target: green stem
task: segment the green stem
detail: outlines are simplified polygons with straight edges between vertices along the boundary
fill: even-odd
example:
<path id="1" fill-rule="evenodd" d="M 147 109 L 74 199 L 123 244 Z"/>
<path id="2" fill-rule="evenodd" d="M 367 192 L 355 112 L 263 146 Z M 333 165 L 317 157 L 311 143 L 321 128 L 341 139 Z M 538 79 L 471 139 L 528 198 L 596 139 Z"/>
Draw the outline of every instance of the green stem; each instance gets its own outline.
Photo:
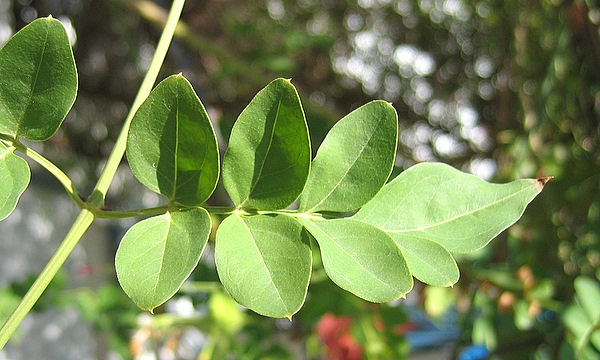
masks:
<path id="1" fill-rule="evenodd" d="M 17 307 L 0 330 L 0 349 L 2 349 L 22 321 L 37 301 L 54 277 L 80 239 L 83 235 L 94 219 L 94 215 L 86 209 L 82 209 L 70 230 L 59 247 L 43 270 Z"/>
<path id="2" fill-rule="evenodd" d="M 93 206 L 101 208 L 104 203 L 106 193 L 114 177 L 120 163 L 125 153 L 127 137 L 131 121 L 139 107 L 148 96 L 157 78 L 174 34 L 175 29 L 182 11 L 185 0 L 174 0 L 164 29 L 162 33 L 154 55 L 152 61 L 136 97 L 113 149 L 101 174 L 97 184 L 88 202 Z"/>
<path id="3" fill-rule="evenodd" d="M 135 209 L 129 210 L 107 210 L 89 206 L 88 207 L 93 213 L 96 218 L 114 218 L 145 217 L 149 216 L 160 215 L 169 212 L 182 211 L 194 208 L 180 205 L 169 204 L 150 208 Z M 247 216 L 260 215 L 283 214 L 294 217 L 300 217 L 315 220 L 322 220 L 326 219 L 319 213 L 301 213 L 295 210 L 261 211 L 250 209 L 240 208 L 225 206 L 201 206 L 211 214 L 216 215 L 229 215 L 235 213 Z"/>
<path id="4" fill-rule="evenodd" d="M 218 343 L 221 337 L 220 331 L 214 326 L 209 333 L 209 337 L 207 342 L 202 349 L 202 350 L 198 357 L 198 360 L 212 360 Z"/>
<path id="5" fill-rule="evenodd" d="M 118 138 L 95 188 L 87 204 L 84 203 L 79 215 L 59 247 L 18 306 L 0 330 L 0 349 L 2 349 L 22 321 L 43 293 L 82 236 L 94 220 L 96 211 L 103 212 L 96 209 L 103 205 L 106 193 L 113 179 L 125 152 L 126 142 L 130 123 L 136 111 L 149 94 L 156 79 L 165 57 L 174 33 L 175 28 L 180 16 L 185 0 L 174 0 L 167 22 L 158 44 L 150 66 Z M 68 177 L 54 165 L 38 154 L 25 147 L 26 155 L 31 156 L 60 180 L 72 197 L 78 194 Z M 19 143 L 13 139 L 3 139 L 9 141 L 17 147 Z"/>
<path id="6" fill-rule="evenodd" d="M 61 183 L 72 200 L 76 203 L 79 208 L 86 208 L 87 206 L 81 198 L 79 193 L 72 181 L 66 174 L 53 163 L 41 155 L 25 145 L 10 137 L 2 134 L 0 134 L 0 139 L 10 143 L 16 149 L 40 165 L 57 178 Z"/>
<path id="7" fill-rule="evenodd" d="M 592 335 L 595 331 L 600 330 L 600 318 L 598 318 L 586 331 L 582 339 L 581 340 L 577 349 L 577 355 L 578 353 L 577 359 L 581 360 L 584 359 L 585 352 L 585 348 L 589 345 L 591 338 Z"/>
<path id="8" fill-rule="evenodd" d="M 105 210 L 94 208 L 89 208 L 94 214 L 96 218 L 118 218 L 141 217 L 160 215 L 169 212 L 182 211 L 193 207 L 188 207 L 176 205 L 163 205 L 157 207 L 138 209 L 117 211 L 111 210 Z M 227 215 L 233 213 L 236 208 L 221 206 L 210 206 L 208 207 L 204 207 L 210 214 Z"/>
<path id="9" fill-rule="evenodd" d="M 366 360 L 374 358 L 373 354 L 381 353 L 383 349 L 384 345 L 379 339 L 379 337 L 374 327 L 373 328 L 371 317 L 364 316 L 358 321 L 365 337 L 365 350 Z"/>
<path id="10" fill-rule="evenodd" d="M 169 211 L 180 211 L 185 208 L 169 205 L 159 206 L 150 208 L 127 210 L 117 211 L 109 210 L 93 209 L 94 215 L 98 218 L 109 218 L 113 219 L 117 218 L 144 217 L 164 214 Z"/>
<path id="11" fill-rule="evenodd" d="M 324 220 L 326 219 L 322 214 L 318 213 L 313 213 L 299 212 L 296 210 L 280 210 L 278 211 L 258 211 L 258 214 L 282 214 L 294 217 L 301 218 L 305 218 L 311 220 Z"/>
<path id="12" fill-rule="evenodd" d="M 235 207 L 221 206 L 205 206 L 207 207 L 203 207 L 211 214 L 220 215 L 229 215 L 235 212 Z"/>

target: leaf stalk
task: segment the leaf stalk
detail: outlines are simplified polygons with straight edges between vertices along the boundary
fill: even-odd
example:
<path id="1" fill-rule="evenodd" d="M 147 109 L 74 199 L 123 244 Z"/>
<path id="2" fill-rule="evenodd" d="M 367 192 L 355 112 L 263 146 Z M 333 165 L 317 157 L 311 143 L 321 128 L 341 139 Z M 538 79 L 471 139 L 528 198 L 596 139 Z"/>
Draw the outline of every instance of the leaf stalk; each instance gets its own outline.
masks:
<path id="1" fill-rule="evenodd" d="M 4 134 L 0 134 L 0 139 L 9 144 L 29 158 L 37 163 L 57 178 L 57 179 L 63 186 L 68 194 L 80 209 L 87 208 L 87 206 L 81 197 L 79 192 L 70 178 L 59 168 L 53 163 L 32 149 L 21 143 L 17 140 Z"/>
<path id="2" fill-rule="evenodd" d="M 164 29 L 161 36 L 151 63 L 117 140 L 92 194 L 87 202 L 83 202 L 69 177 L 52 163 L 34 151 L 19 143 L 16 139 L 0 134 L 0 139 L 5 142 L 10 142 L 17 149 L 38 163 L 56 176 L 63 185 L 71 197 L 81 209 L 80 213 L 59 247 L 20 303 L 0 330 L 0 350 L 4 347 L 23 319 L 29 312 L 45 290 L 82 236 L 96 218 L 96 214 L 105 216 L 105 211 L 99 210 L 104 203 L 106 193 L 116 173 L 118 167 L 125 153 L 128 132 L 131 121 L 136 111 L 149 94 L 157 78 L 167 53 L 183 8 L 185 0 L 174 0 Z"/>
<path id="3" fill-rule="evenodd" d="M 45 290 L 67 258 L 73 249 L 95 218 L 93 214 L 86 209 L 82 209 L 70 230 L 48 263 L 9 318 L 0 330 L 0 349 L 2 349 L 24 318 L 29 312 Z"/>

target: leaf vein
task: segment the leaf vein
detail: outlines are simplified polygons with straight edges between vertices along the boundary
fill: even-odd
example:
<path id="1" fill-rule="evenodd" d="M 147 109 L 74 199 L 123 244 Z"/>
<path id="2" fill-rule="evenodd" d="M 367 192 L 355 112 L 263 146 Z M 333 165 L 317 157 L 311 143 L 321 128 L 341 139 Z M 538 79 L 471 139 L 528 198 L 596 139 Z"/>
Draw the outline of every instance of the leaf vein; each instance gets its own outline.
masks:
<path id="1" fill-rule="evenodd" d="M 277 107 L 275 117 L 271 131 L 269 135 L 270 136 L 267 148 L 265 154 L 264 158 L 261 159 L 261 163 L 257 179 L 252 186 L 246 198 L 240 205 L 241 206 L 248 201 L 253 194 L 253 192 L 260 180 L 262 175 L 263 170 L 265 165 L 273 143 L 273 139 L 275 134 L 275 131 L 279 117 L 279 113 L 282 100 L 283 96 L 283 91 L 280 95 L 277 103 Z M 256 154 L 260 154 L 257 151 Z"/>
<path id="2" fill-rule="evenodd" d="M 372 141 L 377 130 L 381 125 L 385 117 L 381 116 L 376 126 L 370 134 L 368 140 L 364 143 L 359 151 L 351 162 L 351 166 L 348 166 L 346 170 L 339 180 L 332 188 L 323 198 L 323 199 L 311 208 L 307 210 L 307 212 L 311 211 L 316 208 L 328 199 L 334 191 L 338 188 L 340 183 L 345 179 L 347 175 L 355 166 L 357 161 L 361 156 L 365 149 Z"/>
<path id="3" fill-rule="evenodd" d="M 257 251 L 262 264 L 265 269 L 268 276 L 270 282 L 275 290 L 278 297 L 282 305 L 289 311 L 281 295 L 281 293 L 274 281 L 272 277 L 268 267 L 264 260 L 262 253 L 259 248 L 253 235 L 251 230 L 243 219 L 239 215 L 235 215 L 243 224 L 248 232 L 249 236 L 252 241 L 251 243 L 253 244 Z"/>
<path id="4" fill-rule="evenodd" d="M 486 205 L 472 210 L 455 216 L 442 221 L 417 228 L 409 229 L 386 229 L 382 227 L 383 230 L 387 232 L 397 233 L 410 232 L 422 231 L 445 224 L 461 218 L 475 213 L 483 210 L 508 200 L 513 197 L 529 189 L 524 188 L 499 200 L 493 201 Z"/>
<path id="5" fill-rule="evenodd" d="M 330 239 L 333 244 L 335 245 L 352 259 L 358 265 L 376 280 L 384 285 L 389 288 L 395 290 L 395 288 L 390 284 L 389 284 L 382 280 L 375 274 L 369 269 L 364 266 L 357 260 L 355 256 L 350 253 L 343 247 L 335 241 L 336 240 L 324 231 L 317 225 L 314 222 L 313 224 L 318 227 L 325 236 Z"/>
<path id="6" fill-rule="evenodd" d="M 32 97 L 36 87 L 39 75 L 42 62 L 45 54 L 50 30 L 46 27 L 46 32 L 42 48 L 42 52 L 36 69 L 36 73 L 34 79 L 29 96 L 28 97 L 27 102 L 19 119 L 15 135 L 15 138 L 17 138 L 20 132 L 21 127 L 25 113 L 31 102 Z"/>

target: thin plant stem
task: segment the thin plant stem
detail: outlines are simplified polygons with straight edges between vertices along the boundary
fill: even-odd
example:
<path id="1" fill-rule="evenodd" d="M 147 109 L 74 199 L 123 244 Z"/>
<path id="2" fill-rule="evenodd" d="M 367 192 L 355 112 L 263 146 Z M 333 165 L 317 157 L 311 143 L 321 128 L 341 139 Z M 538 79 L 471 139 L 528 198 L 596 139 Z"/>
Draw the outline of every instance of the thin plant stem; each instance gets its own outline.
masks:
<path id="1" fill-rule="evenodd" d="M 111 218 L 113 219 L 118 218 L 141 217 L 145 217 L 149 216 L 160 215 L 170 211 L 180 211 L 184 209 L 183 207 L 174 206 L 170 205 L 165 205 L 149 208 L 138 209 L 128 210 L 123 210 L 119 211 L 107 210 L 94 209 L 94 214 L 99 218 Z"/>
<path id="2" fill-rule="evenodd" d="M 80 196 L 80 194 L 70 178 L 59 168 L 53 163 L 32 149 L 8 136 L 0 134 L 0 139 L 9 143 L 17 150 L 24 154 L 26 156 L 40 165 L 57 178 L 57 180 L 61 183 L 72 200 L 76 203 L 79 208 L 86 208 L 87 206 Z"/>
<path id="3" fill-rule="evenodd" d="M 94 215 L 86 209 L 82 209 L 70 230 L 46 266 L 42 271 L 14 311 L 0 330 L 0 349 L 2 349 L 22 321 L 40 297 L 54 277 L 82 236 L 94 220 Z"/>
<path id="4" fill-rule="evenodd" d="M 188 207 L 176 205 L 163 205 L 155 207 L 129 210 L 108 210 L 93 208 L 91 210 L 97 218 L 119 218 L 140 217 L 144 217 L 165 214 L 163 213 L 170 212 L 182 211 L 195 208 L 196 207 Z M 210 214 L 223 215 L 227 215 L 234 212 L 235 208 L 223 206 L 208 206 L 203 208 L 207 210 Z"/>
<path id="5" fill-rule="evenodd" d="M 90 209 L 100 208 L 104 203 L 105 195 L 113 179 L 125 152 L 126 142 L 130 123 L 136 111 L 149 94 L 155 82 L 173 37 L 174 31 L 180 16 L 185 0 L 174 0 L 166 25 L 163 31 L 151 63 L 124 125 L 95 188 L 86 205 L 81 211 L 65 238 L 44 269 L 14 311 L 0 330 L 0 350 L 3 348 L 19 325 L 40 297 L 71 252 L 96 217 Z M 29 153 L 52 169 L 52 173 L 66 179 L 66 175 L 56 167 L 42 157 L 30 152 Z M 13 139 L 10 143 L 17 143 Z"/>
<path id="6" fill-rule="evenodd" d="M 94 207 L 88 207 L 94 214 L 96 218 L 117 218 L 144 217 L 165 214 L 163 213 L 170 212 L 182 211 L 199 207 L 192 207 L 173 204 L 169 204 L 150 208 L 135 209 L 129 210 L 113 210 L 101 209 Z M 319 213 L 302 213 L 295 210 L 261 211 L 252 209 L 231 207 L 229 206 L 198 206 L 203 208 L 213 215 L 229 215 L 235 213 L 248 216 L 255 215 L 264 215 L 283 214 L 288 216 L 305 218 L 313 220 L 322 220 L 326 219 Z"/>
<path id="7" fill-rule="evenodd" d="M 204 207 L 210 214 L 219 215 L 229 215 L 233 213 L 234 213 L 235 209 L 234 207 L 222 206 L 206 206 Z"/>
<path id="8" fill-rule="evenodd" d="M 134 101 L 113 149 L 101 174 L 94 190 L 88 201 L 89 204 L 96 207 L 102 207 L 104 203 L 106 193 L 113 179 L 125 152 L 128 133 L 131 121 L 140 106 L 150 93 L 155 82 L 158 76 L 159 71 L 162 66 L 172 39 L 184 5 L 185 0 L 174 0 L 166 24 L 159 41 L 154 55 L 145 77 Z"/>

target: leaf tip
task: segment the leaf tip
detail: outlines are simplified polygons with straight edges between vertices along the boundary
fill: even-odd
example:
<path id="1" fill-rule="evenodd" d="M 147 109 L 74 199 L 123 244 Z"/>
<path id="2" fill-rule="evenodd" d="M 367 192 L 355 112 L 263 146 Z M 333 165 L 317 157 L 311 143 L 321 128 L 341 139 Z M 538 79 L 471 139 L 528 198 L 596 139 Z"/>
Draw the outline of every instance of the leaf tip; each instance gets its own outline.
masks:
<path id="1" fill-rule="evenodd" d="M 286 84 L 286 86 L 293 86 L 291 87 L 295 86 L 292 84 L 292 78 L 278 78 L 280 79 L 276 79 L 278 80 L 284 84 Z"/>
<path id="2" fill-rule="evenodd" d="M 554 178 L 555 177 L 551 176 L 549 177 L 541 177 L 533 180 L 538 188 L 541 190 L 542 190 L 547 182 Z"/>
<path id="3" fill-rule="evenodd" d="M 293 321 L 292 318 L 293 315 L 286 316 L 286 317 L 291 323 Z"/>

